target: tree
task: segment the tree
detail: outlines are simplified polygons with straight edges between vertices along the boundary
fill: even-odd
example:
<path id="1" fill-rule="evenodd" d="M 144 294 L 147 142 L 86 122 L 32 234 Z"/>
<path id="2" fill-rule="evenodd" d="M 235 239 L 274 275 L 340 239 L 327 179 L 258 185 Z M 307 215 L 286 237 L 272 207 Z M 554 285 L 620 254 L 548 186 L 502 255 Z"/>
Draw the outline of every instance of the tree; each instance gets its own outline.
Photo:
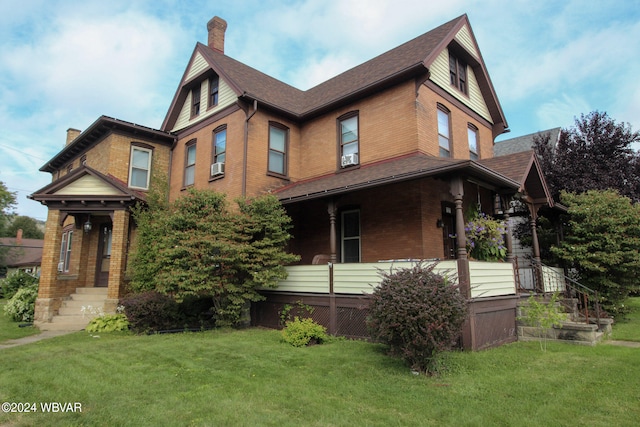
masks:
<path id="1" fill-rule="evenodd" d="M 0 237 L 5 229 L 8 219 L 12 213 L 11 210 L 15 205 L 16 201 L 16 197 L 15 193 L 9 191 L 3 182 L 0 181 Z M 4 274 L 6 271 L 6 263 L 5 259 L 8 247 L 0 247 L 0 274 Z"/>
<path id="2" fill-rule="evenodd" d="M 630 292 L 638 289 L 638 277 L 640 277 L 640 205 L 632 203 L 629 198 L 621 196 L 613 190 L 591 190 L 581 194 L 562 193 L 561 200 L 568 206 L 570 215 L 569 230 L 565 240 L 551 250 L 576 271 L 582 284 L 598 292 L 606 310 L 613 314 L 624 314 L 621 305 Z"/>
<path id="3" fill-rule="evenodd" d="M 0 233 L 3 232 L 7 224 L 8 219 L 12 214 L 11 209 L 15 206 L 16 200 L 16 196 L 14 192 L 10 192 L 2 181 L 0 181 Z"/>
<path id="4" fill-rule="evenodd" d="M 299 260 L 296 255 L 286 253 L 284 249 L 289 238 L 290 219 L 274 196 L 265 196 L 249 200 L 238 200 L 238 210 L 230 210 L 224 194 L 208 191 L 190 189 L 186 195 L 169 204 L 159 202 L 147 209 L 138 208 L 133 215 L 138 225 L 138 242 L 132 261 L 132 289 L 136 291 L 154 290 L 174 297 L 179 301 L 190 295 L 211 295 L 215 305 L 218 325 L 235 325 L 240 319 L 241 313 L 247 302 L 264 299 L 257 290 L 264 287 L 272 287 L 287 276 L 283 265 Z"/>
<path id="5" fill-rule="evenodd" d="M 604 112 L 595 111 L 575 119 L 575 126 L 562 130 L 557 146 L 550 145 L 549 134 L 535 135 L 534 140 L 534 149 L 540 158 L 545 177 L 556 200 L 562 190 L 572 193 L 580 193 L 590 190 L 601 190 L 612 189 L 636 202 L 640 200 L 640 156 L 632 149 L 632 144 L 640 142 L 640 131 L 633 132 L 629 124 L 617 123 Z"/>
<path id="6" fill-rule="evenodd" d="M 23 238 L 38 239 L 44 239 L 44 234 L 38 226 L 36 220 L 30 217 L 26 216 L 16 216 L 6 228 L 3 234 L 4 237 L 16 237 L 18 229 L 22 229 L 23 233 Z"/>

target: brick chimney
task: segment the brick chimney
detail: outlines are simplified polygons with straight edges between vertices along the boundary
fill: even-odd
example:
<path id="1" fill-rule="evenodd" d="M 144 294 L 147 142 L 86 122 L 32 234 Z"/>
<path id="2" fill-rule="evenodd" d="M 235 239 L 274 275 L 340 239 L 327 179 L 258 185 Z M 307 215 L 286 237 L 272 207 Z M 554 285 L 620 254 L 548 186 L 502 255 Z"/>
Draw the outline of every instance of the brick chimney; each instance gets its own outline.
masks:
<path id="1" fill-rule="evenodd" d="M 66 145 L 69 145 L 81 132 L 82 131 L 72 128 L 67 129 Z"/>
<path id="2" fill-rule="evenodd" d="M 22 245 L 23 230 L 22 229 L 18 229 L 17 231 L 16 238 L 16 245 Z"/>
<path id="3" fill-rule="evenodd" d="M 212 49 L 224 54 L 224 43 L 225 33 L 227 26 L 227 22 L 223 19 L 217 16 L 216 16 L 210 20 L 207 25 L 208 35 L 208 46 Z"/>

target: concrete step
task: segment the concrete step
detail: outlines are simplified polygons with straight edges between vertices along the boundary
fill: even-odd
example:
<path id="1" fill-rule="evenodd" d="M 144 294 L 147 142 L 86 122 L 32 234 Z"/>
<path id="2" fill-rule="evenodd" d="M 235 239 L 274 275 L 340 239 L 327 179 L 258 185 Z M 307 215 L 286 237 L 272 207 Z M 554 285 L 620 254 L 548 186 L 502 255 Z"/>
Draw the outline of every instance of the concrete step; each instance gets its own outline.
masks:
<path id="1" fill-rule="evenodd" d="M 76 294 L 88 294 L 99 295 L 103 295 L 106 297 L 108 290 L 106 287 L 79 287 L 81 288 L 76 288 Z"/>
<path id="2" fill-rule="evenodd" d="M 107 298 L 106 292 L 104 295 L 88 293 L 75 293 L 70 295 L 70 299 L 78 301 L 82 301 L 103 300 Z"/>
<path id="3" fill-rule="evenodd" d="M 102 308 L 105 302 L 105 298 L 99 299 L 92 299 L 80 300 L 72 299 L 68 299 L 63 301 L 61 307 L 66 307 L 74 309 L 80 310 L 84 307 L 92 306 L 93 307 L 98 307 Z"/>

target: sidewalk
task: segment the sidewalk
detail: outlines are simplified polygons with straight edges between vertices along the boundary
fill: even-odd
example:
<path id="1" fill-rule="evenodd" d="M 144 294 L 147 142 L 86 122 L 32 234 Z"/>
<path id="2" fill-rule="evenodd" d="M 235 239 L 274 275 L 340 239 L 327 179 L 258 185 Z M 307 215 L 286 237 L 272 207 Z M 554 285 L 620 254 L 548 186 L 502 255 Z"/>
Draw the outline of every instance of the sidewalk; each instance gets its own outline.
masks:
<path id="1" fill-rule="evenodd" d="M 71 333 L 77 331 L 44 331 L 39 334 L 13 340 L 7 340 L 0 344 L 0 350 L 7 348 L 15 347 L 21 345 L 28 344 L 42 340 Z"/>

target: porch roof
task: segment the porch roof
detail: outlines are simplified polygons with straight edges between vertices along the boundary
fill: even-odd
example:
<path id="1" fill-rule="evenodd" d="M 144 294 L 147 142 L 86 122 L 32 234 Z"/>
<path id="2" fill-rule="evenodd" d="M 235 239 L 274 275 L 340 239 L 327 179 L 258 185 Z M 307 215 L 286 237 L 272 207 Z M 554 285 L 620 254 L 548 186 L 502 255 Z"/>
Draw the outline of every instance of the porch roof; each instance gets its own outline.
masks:
<path id="1" fill-rule="evenodd" d="M 106 175 L 90 167 L 83 165 L 62 178 L 53 182 L 27 197 L 51 208 L 67 212 L 109 211 L 123 209 L 133 205 L 137 202 L 146 200 L 146 193 L 128 188 L 127 184 L 111 175 Z"/>
<path id="2" fill-rule="evenodd" d="M 530 150 L 481 160 L 478 162 L 489 168 L 518 182 L 519 186 L 518 191 L 523 192 L 532 198 L 535 203 L 540 204 L 546 204 L 550 207 L 554 207 L 554 202 L 549 190 L 537 157 L 534 151 Z"/>
<path id="3" fill-rule="evenodd" d="M 502 192 L 516 192 L 520 187 L 519 182 L 509 177 L 503 175 L 477 162 L 469 160 L 459 160 L 440 158 L 419 153 L 413 154 L 362 166 L 358 168 L 297 182 L 279 189 L 273 192 L 284 205 L 298 201 L 325 197 L 331 195 L 343 194 L 348 192 L 426 177 L 441 176 L 462 175 L 475 178 L 497 188 Z"/>

